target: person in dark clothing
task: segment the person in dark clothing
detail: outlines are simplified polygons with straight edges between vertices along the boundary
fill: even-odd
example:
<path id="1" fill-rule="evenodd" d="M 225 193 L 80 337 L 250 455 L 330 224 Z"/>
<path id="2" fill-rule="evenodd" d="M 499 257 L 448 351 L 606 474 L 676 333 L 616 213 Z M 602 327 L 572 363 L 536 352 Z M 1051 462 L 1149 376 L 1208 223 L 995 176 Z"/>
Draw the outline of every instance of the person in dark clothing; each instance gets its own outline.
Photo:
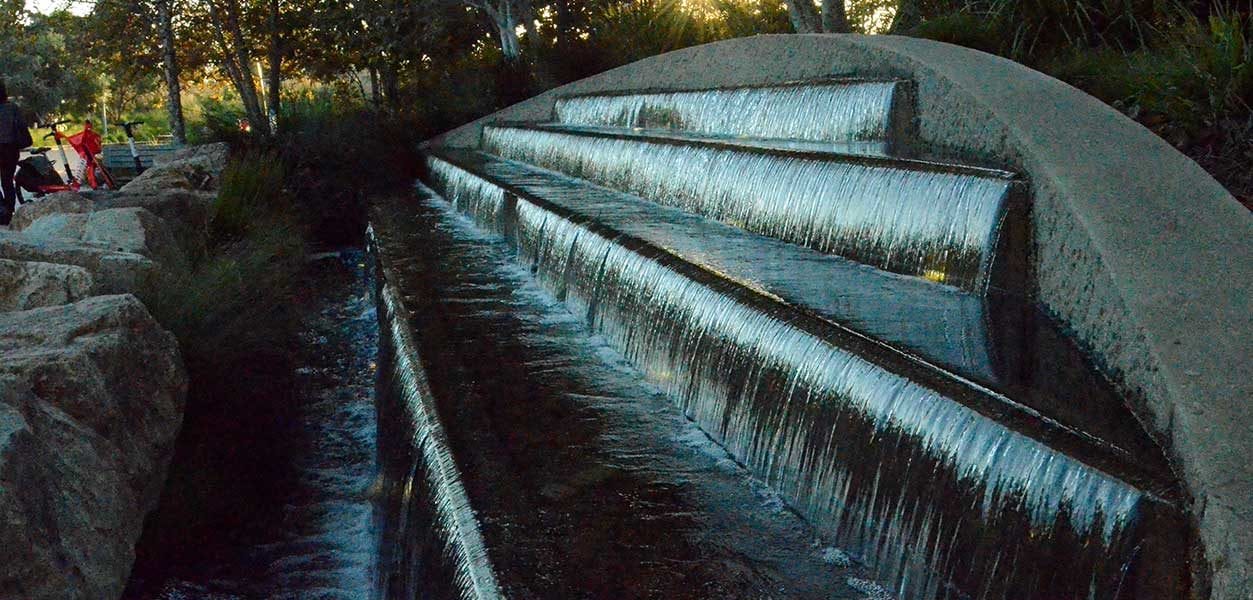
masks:
<path id="1" fill-rule="evenodd" d="M 0 195 L 0 225 L 8 225 L 16 208 L 16 191 L 14 180 L 20 151 L 30 145 L 30 135 L 19 107 L 9 101 L 4 81 L 0 79 Z"/>

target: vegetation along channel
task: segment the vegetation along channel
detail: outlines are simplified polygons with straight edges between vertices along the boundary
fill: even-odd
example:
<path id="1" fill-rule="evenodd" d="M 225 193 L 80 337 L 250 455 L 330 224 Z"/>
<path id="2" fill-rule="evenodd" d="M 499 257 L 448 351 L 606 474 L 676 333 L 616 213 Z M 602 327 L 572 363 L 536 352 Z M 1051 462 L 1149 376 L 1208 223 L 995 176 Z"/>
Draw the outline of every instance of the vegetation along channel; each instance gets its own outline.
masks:
<path id="1" fill-rule="evenodd" d="M 0 1 L 0 600 L 502 599 L 1253 600 L 1253 378 L 1247 377 L 1253 349 L 1253 5 L 1247 0 L 363 0 L 348 2 L 207 0 Z"/>

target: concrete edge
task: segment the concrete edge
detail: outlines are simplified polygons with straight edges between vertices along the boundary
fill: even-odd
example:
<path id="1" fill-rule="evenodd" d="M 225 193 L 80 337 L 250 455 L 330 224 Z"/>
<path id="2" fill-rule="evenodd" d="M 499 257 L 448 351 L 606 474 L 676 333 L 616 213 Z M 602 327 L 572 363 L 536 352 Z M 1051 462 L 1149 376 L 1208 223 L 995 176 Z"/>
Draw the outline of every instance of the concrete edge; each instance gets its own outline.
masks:
<path id="1" fill-rule="evenodd" d="M 1249 301 L 1253 270 L 1253 216 L 1200 167 L 1143 127 L 1083 92 L 1009 60 L 949 44 L 892 36 L 826 35 L 770 35 L 724 41 L 648 58 L 547 92 L 429 140 L 425 145 L 477 147 L 483 124 L 499 121 L 547 121 L 557 96 L 650 88 L 688 88 L 777 83 L 830 76 L 901 77 L 916 82 L 915 117 L 909 127 L 922 145 L 946 155 L 1000 164 L 1026 173 L 1030 182 L 1034 290 L 1041 302 L 1089 348 L 1109 377 L 1127 394 L 1139 419 L 1167 449 L 1190 494 L 1207 564 L 1194 566 L 1200 579 L 1195 594 L 1221 598 L 1247 598 L 1253 591 L 1253 465 L 1253 429 L 1246 425 L 1253 389 L 1246 362 L 1253 352 Z"/>

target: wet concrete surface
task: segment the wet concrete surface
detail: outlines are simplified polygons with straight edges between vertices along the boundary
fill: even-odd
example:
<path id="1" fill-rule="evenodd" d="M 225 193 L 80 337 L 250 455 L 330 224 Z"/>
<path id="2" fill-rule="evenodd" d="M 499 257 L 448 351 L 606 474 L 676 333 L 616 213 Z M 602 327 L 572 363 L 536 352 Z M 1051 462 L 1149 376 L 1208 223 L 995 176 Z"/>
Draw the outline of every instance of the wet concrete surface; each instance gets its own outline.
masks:
<path id="1" fill-rule="evenodd" d="M 376 205 L 373 222 L 384 269 L 404 299 L 429 383 L 501 590 L 510 598 L 883 598 L 885 593 L 843 552 L 828 545 L 776 495 L 738 465 L 633 369 L 513 263 L 502 240 L 477 233 L 470 222 L 439 201 L 399 198 Z"/>

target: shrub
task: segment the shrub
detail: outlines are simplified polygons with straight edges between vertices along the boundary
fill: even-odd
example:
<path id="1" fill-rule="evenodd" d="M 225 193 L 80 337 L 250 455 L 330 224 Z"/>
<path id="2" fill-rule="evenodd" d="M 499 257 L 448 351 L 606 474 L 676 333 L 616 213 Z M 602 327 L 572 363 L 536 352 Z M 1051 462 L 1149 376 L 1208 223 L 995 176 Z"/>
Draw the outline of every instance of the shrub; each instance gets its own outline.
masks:
<path id="1" fill-rule="evenodd" d="M 156 318 L 178 338 L 195 389 L 210 395 L 241 365 L 256 364 L 260 359 L 281 361 L 283 352 L 274 353 L 292 333 L 286 307 L 306 254 L 304 236 L 282 194 L 282 165 L 267 154 L 247 154 L 232 161 L 223 173 L 221 190 L 213 211 L 206 254 L 184 271 L 167 273 L 142 295 Z"/>
<path id="2" fill-rule="evenodd" d="M 187 132 L 189 144 L 200 144 L 223 141 L 230 143 L 232 147 L 242 147 L 248 139 L 249 133 L 241 128 L 241 124 L 247 119 L 241 105 L 214 99 L 201 100 L 199 120 L 189 125 Z"/>
<path id="3" fill-rule="evenodd" d="M 290 203 L 285 192 L 286 167 L 276 151 L 250 150 L 228 164 L 220 178 L 220 191 L 212 212 L 211 235 L 210 243 L 216 245 L 237 240 L 244 236 L 255 223 L 271 220 L 278 214 L 290 212 Z"/>
<path id="4" fill-rule="evenodd" d="M 279 134 L 266 144 L 279 154 L 289 170 L 288 189 L 301 219 L 308 226 L 317 242 L 338 245 L 362 242 L 366 218 L 366 199 L 374 192 L 408 186 L 416 175 L 417 145 L 425 135 L 410 119 L 372 110 L 365 106 L 336 99 L 328 91 L 285 99 L 279 122 Z"/>

